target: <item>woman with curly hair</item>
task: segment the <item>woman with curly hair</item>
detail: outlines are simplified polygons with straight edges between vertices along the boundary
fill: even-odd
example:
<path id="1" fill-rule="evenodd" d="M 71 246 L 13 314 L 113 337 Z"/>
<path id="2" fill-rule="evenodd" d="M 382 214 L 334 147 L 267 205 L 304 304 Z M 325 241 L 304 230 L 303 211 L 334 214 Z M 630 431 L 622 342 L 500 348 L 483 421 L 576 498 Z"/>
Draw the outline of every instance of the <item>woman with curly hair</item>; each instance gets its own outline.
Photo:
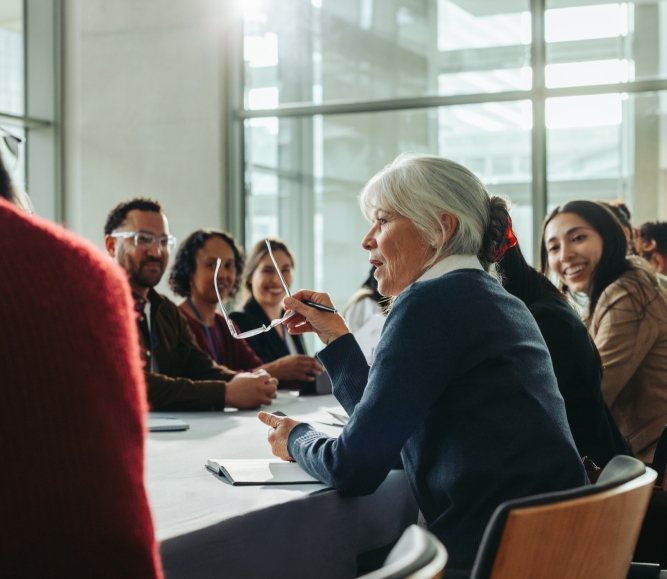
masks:
<path id="1" fill-rule="evenodd" d="M 216 361 L 234 370 L 246 370 L 263 369 L 281 382 L 283 388 L 300 387 L 295 381 L 307 379 L 299 369 L 300 357 L 310 358 L 306 356 L 288 356 L 284 359 L 266 363 L 262 361 L 244 339 L 235 339 L 230 333 L 224 317 L 215 311 L 218 304 L 215 283 L 222 299 L 233 298 L 238 290 L 244 266 L 243 252 L 227 232 L 211 229 L 201 229 L 191 234 L 180 246 L 170 277 L 170 286 L 175 293 L 186 298 L 179 308 L 195 337 L 196 343 Z M 222 260 L 218 278 L 214 281 L 215 271 L 218 257 Z"/>
<path id="2" fill-rule="evenodd" d="M 604 204 L 586 200 L 575 200 L 554 209 L 544 222 L 541 247 L 541 265 L 543 273 L 553 272 L 560 278 L 562 290 L 585 295 L 588 303 L 584 320 L 601 356 L 603 369 L 602 392 L 622 433 L 630 444 L 635 455 L 645 462 L 652 462 L 657 442 L 667 422 L 667 295 L 660 289 L 654 272 L 644 260 L 627 255 L 627 240 L 620 223 Z"/>

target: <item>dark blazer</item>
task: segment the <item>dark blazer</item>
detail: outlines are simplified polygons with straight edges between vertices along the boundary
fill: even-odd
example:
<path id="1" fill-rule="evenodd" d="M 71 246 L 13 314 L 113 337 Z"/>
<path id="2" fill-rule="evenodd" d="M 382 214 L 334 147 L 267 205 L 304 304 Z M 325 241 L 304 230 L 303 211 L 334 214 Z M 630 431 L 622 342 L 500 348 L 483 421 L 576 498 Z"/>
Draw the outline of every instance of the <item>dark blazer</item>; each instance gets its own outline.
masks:
<path id="1" fill-rule="evenodd" d="M 246 339 L 247 343 L 261 359 L 263 363 L 269 363 L 290 354 L 287 346 L 276 330 L 271 330 Z M 230 316 L 242 332 L 258 328 L 264 325 L 268 326 L 271 321 L 257 301 L 252 296 L 241 311 L 232 312 Z M 299 388 L 302 394 L 314 392 L 314 383 L 310 382 L 282 381 L 279 386 L 283 388 Z M 299 354 L 307 354 L 303 340 L 299 334 L 292 337 Z"/>
<path id="2" fill-rule="evenodd" d="M 529 308 L 537 323 L 549 350 L 559 389 L 564 400 L 568 421 L 574 441 L 581 456 L 587 456 L 600 467 L 604 467 L 616 454 L 632 455 L 630 448 L 621 433 L 602 395 L 600 366 L 587 330 L 585 326 L 571 306 L 564 300 L 554 296 L 541 299 L 531 304 Z"/>
<path id="3" fill-rule="evenodd" d="M 159 373 L 145 372 L 148 400 L 152 410 L 179 410 L 183 411 L 196 410 L 223 409 L 225 405 L 226 382 L 230 381 L 237 373 L 224 366 L 216 364 L 210 356 L 198 347 L 186 321 L 181 315 L 177 306 L 167 298 L 151 289 L 147 295 L 151 305 L 151 324 L 153 336 L 148 336 L 139 319 L 137 322 L 144 359 L 154 354 Z"/>

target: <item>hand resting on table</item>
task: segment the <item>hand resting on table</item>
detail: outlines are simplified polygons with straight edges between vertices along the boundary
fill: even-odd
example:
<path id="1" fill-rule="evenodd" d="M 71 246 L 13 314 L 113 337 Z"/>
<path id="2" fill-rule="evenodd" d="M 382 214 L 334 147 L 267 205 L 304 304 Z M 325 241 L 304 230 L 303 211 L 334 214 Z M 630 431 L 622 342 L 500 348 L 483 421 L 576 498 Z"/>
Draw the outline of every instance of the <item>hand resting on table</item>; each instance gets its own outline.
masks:
<path id="1" fill-rule="evenodd" d="M 291 431 L 299 422 L 288 417 L 281 417 L 263 411 L 258 413 L 259 420 L 272 428 L 268 435 L 268 440 L 271 445 L 273 454 L 285 461 L 293 461 L 293 459 L 289 454 L 287 448 L 288 438 Z"/>

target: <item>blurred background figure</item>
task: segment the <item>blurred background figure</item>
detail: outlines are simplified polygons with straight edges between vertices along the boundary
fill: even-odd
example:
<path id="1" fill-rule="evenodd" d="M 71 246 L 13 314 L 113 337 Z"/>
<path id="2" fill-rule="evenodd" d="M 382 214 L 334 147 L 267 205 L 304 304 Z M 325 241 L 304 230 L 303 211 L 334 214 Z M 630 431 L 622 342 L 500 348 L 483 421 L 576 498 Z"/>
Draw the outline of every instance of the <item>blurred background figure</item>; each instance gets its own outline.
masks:
<path id="1" fill-rule="evenodd" d="M 381 303 L 386 299 L 377 291 L 378 283 L 374 276 L 376 268 L 372 267 L 370 271 L 369 276 L 364 282 L 359 290 L 352 295 L 342 310 L 342 314 L 351 332 L 355 333 L 360 329 L 374 316 L 383 314 L 384 310 Z"/>
<path id="2" fill-rule="evenodd" d="M 630 211 L 626 204 L 620 201 L 602 201 L 612 212 L 621 225 L 627 241 L 627 252 L 631 255 L 636 255 L 635 244 L 635 231 L 632 225 L 631 220 L 632 216 Z"/>
<path id="3" fill-rule="evenodd" d="M 660 283 L 663 288 L 667 289 L 667 222 L 657 222 L 645 222 L 639 229 L 637 233 L 636 248 L 638 255 L 646 259 L 656 272 Z"/>
<path id="4" fill-rule="evenodd" d="M 541 268 L 543 273 L 552 272 L 560 277 L 562 291 L 585 294 L 588 300 L 584 320 L 601 356 L 603 369 L 602 392 L 621 431 L 630 444 L 635 455 L 650 464 L 658 440 L 667 422 L 667 294 L 660 289 L 655 274 L 646 261 L 638 257 L 628 256 L 626 235 L 618 220 L 605 204 L 586 200 L 569 201 L 553 210 L 544 222 L 541 249 Z"/>
<path id="5" fill-rule="evenodd" d="M 3 337 L 0 360 L 3 402 L 0 406 L 0 460 L 4 473 L 0 480 L 0 556 L 3 576 L 24 578 L 67 577 L 74 579 L 119 577 L 145 579 L 161 577 L 160 564 L 144 482 L 144 448 L 143 413 L 148 409 L 129 286 L 123 272 L 91 245 L 61 227 L 32 216 L 9 202 L 17 199 L 6 170 L 0 158 L 0 325 Z"/>
<path id="6" fill-rule="evenodd" d="M 377 289 L 378 283 L 374 276 L 376 269 L 373 265 L 367 279 L 359 290 L 354 293 L 343 308 L 342 314 L 350 330 L 354 335 L 369 363 L 372 363 L 374 350 L 379 342 L 385 319 L 385 307 L 389 304 L 389 299 L 382 296 Z"/>
<path id="7" fill-rule="evenodd" d="M 283 285 L 270 257 L 266 243 L 262 240 L 255 244 L 248 254 L 243 277 L 244 301 L 240 310 L 229 314 L 242 332 L 270 325 L 271 320 L 281 318 L 284 312 L 281 301 L 286 297 Z M 268 331 L 246 339 L 248 343 L 264 364 L 275 362 L 272 366 L 272 374 L 281 380 L 280 387 L 300 390 L 302 394 L 315 393 L 315 378 L 324 371 L 318 360 L 307 355 L 305 345 L 301 336 L 291 336 L 281 324 Z M 271 249 L 287 285 L 291 286 L 295 261 L 292 252 L 284 242 L 278 239 L 270 239 Z"/>

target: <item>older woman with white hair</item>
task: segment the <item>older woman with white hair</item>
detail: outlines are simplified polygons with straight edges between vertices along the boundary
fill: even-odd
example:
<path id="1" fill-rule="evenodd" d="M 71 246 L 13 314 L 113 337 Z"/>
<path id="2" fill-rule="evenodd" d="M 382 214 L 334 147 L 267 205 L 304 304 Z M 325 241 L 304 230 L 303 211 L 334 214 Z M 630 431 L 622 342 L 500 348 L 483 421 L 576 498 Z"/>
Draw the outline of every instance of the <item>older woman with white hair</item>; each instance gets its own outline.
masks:
<path id="1" fill-rule="evenodd" d="M 515 241 L 505 200 L 489 196 L 483 184 L 465 167 L 437 156 L 402 155 L 369 181 L 359 197 L 362 209 L 373 225 L 361 244 L 375 266 L 380 294 L 395 297 L 370 368 L 341 316 L 316 310 L 298 301 L 304 299 L 331 306 L 327 294 L 303 290 L 284 300 L 285 307 L 297 312 L 287 323 L 291 334 L 314 331 L 327 346 L 318 356 L 332 378 L 335 395 L 351 417 L 339 438 L 331 438 L 304 423 L 260 412 L 260 420 L 273 427 L 268 437 L 275 455 L 296 461 L 313 476 L 344 493 L 354 495 L 370 494 L 380 485 L 401 454 L 407 476 L 429 529 L 444 543 L 449 553 L 449 568 L 470 569 L 486 525 L 496 507 L 505 500 L 587 485 L 586 474 L 572 439 L 548 351 L 533 317 L 523 303 L 506 292 L 493 274 L 496 262 Z"/>

